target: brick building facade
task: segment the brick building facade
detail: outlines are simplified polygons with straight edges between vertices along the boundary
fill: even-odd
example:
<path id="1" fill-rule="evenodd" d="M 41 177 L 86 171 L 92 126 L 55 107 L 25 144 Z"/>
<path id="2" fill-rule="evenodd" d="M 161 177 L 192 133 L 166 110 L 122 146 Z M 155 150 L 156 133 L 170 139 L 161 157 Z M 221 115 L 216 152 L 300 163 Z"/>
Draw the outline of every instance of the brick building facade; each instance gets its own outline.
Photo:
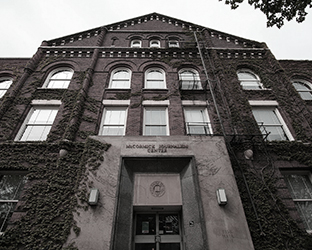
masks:
<path id="1" fill-rule="evenodd" d="M 33 57 L 26 59 L 0 59 L 0 120 L 1 224 L 0 249 L 147 249 L 152 250 L 243 249 L 311 249 L 310 231 L 312 227 L 311 205 L 312 201 L 311 168 L 312 102 L 312 61 L 276 60 L 265 44 L 235 36 L 156 13 L 142 16 L 42 43 Z"/>

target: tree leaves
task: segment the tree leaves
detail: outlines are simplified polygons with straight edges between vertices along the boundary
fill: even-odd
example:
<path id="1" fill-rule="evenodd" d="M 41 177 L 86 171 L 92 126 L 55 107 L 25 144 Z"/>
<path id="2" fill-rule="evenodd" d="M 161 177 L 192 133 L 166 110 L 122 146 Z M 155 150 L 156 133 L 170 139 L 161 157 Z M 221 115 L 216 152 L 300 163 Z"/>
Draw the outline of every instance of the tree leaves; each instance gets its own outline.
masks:
<path id="1" fill-rule="evenodd" d="M 271 27 L 275 25 L 280 28 L 284 25 L 284 21 L 291 21 L 294 17 L 299 24 L 304 21 L 307 14 L 306 8 L 312 8 L 312 0 L 248 0 L 248 4 L 255 7 L 255 9 L 259 9 L 266 15 L 267 19 L 267 27 Z M 244 0 L 225 0 L 225 3 L 231 6 L 232 9 L 236 9 Z M 218 0 L 221 1 L 223 0 Z"/>

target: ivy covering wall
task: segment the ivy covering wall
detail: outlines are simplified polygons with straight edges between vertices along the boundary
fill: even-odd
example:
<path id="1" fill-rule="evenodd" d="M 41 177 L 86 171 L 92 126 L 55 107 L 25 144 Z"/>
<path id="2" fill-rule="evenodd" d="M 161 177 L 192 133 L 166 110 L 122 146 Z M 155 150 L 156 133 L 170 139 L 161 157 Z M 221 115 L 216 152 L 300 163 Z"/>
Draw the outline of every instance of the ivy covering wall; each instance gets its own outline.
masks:
<path id="1" fill-rule="evenodd" d="M 82 205 L 86 206 L 85 202 L 87 195 L 86 190 L 80 190 L 80 183 L 84 177 L 86 166 L 89 164 L 93 165 L 97 162 L 103 160 L 103 151 L 108 149 L 110 146 L 91 139 L 88 139 L 86 143 L 74 143 L 64 142 L 59 144 L 39 143 L 13 143 L 1 144 L 0 151 L 0 168 L 3 170 L 26 170 L 28 179 L 26 186 L 15 213 L 13 217 L 17 215 L 21 215 L 19 219 L 13 220 L 14 224 L 10 226 L 0 238 L 0 249 L 6 250 L 27 249 L 31 250 L 48 249 L 61 249 L 67 238 L 72 228 L 78 236 L 80 230 L 75 224 L 73 217 L 76 208 Z M 59 157 L 59 152 L 61 148 L 67 150 L 68 153 L 63 157 Z M 74 247 L 69 247 L 66 249 L 74 249 Z"/>
<path id="2" fill-rule="evenodd" d="M 278 187 L 284 184 L 277 184 L 284 179 L 275 165 L 275 161 L 284 162 L 298 161 L 301 164 L 305 164 L 309 169 L 312 165 L 312 146 L 294 142 L 270 142 L 272 143 L 259 145 L 253 147 L 255 158 L 249 161 L 241 157 L 231 156 L 232 163 L 240 193 L 241 198 L 254 245 L 256 250 L 277 250 L 281 249 L 294 250 L 307 250 L 312 249 L 312 237 L 306 233 L 304 229 L 299 227 L 298 223 L 290 216 L 289 209 L 285 204 L 282 199 L 281 193 L 279 193 Z M 233 148 L 236 154 L 242 156 L 243 151 L 240 145 L 234 145 Z"/>

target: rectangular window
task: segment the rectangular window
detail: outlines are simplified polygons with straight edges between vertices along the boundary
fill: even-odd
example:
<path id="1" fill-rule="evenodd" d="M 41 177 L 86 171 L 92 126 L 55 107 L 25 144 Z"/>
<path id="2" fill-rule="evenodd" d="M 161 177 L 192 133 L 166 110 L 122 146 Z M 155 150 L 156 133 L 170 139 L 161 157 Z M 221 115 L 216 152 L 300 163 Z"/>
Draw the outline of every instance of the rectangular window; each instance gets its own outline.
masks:
<path id="1" fill-rule="evenodd" d="M 147 136 L 162 136 L 169 135 L 167 108 L 168 107 L 146 107 L 144 110 L 144 129 L 143 134 Z"/>
<path id="2" fill-rule="evenodd" d="M 286 174 L 285 176 L 285 180 L 289 190 L 295 203 L 307 230 L 312 230 L 312 193 L 311 174 L 309 173 L 298 173 L 296 174 Z"/>
<path id="3" fill-rule="evenodd" d="M 0 173 L 0 232 L 3 232 L 7 228 L 8 222 L 11 217 L 19 198 L 20 194 L 27 179 L 26 178 L 24 174 L 8 174 L 2 175 Z"/>
<path id="4" fill-rule="evenodd" d="M 258 106 L 256 107 L 252 107 L 252 111 L 255 118 L 259 126 L 259 128 L 263 135 L 267 136 L 266 139 L 270 141 L 277 140 L 277 141 L 286 140 L 292 140 L 292 137 L 289 131 L 278 110 L 276 107 L 268 106 Z"/>
<path id="5" fill-rule="evenodd" d="M 126 122 L 127 112 L 127 107 L 105 107 L 104 111 L 100 135 L 117 136 L 121 136 L 125 135 Z"/>
<path id="6" fill-rule="evenodd" d="M 184 110 L 185 117 L 186 129 L 188 135 L 211 135 L 212 133 L 211 124 L 208 116 L 207 109 L 202 107 L 185 107 Z"/>
<path id="7" fill-rule="evenodd" d="M 39 107 L 34 106 L 30 111 L 17 137 L 17 140 L 24 141 L 41 141 L 46 140 L 54 121 L 58 111 L 58 106 L 48 106 L 50 107 L 38 106 Z"/>

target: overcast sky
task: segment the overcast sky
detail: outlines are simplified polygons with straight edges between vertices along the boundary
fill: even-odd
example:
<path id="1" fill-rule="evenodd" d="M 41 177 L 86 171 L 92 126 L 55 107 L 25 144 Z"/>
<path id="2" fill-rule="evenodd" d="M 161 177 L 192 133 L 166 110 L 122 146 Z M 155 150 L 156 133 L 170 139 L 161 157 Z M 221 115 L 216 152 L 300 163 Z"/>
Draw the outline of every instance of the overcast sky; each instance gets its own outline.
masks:
<path id="1" fill-rule="evenodd" d="M 300 60 L 305 59 L 312 60 L 312 11 L 310 10 L 305 22 L 298 25 L 295 21 L 287 22 L 281 29 L 266 27 L 266 16 L 246 3 L 235 10 L 231 10 L 229 6 L 217 0 L 156 0 L 152 1 L 144 0 L 136 0 L 132 1 L 126 0 L 0 0 L 1 32 L 0 57 L 32 57 L 43 40 L 49 40 L 109 24 L 136 17 L 154 12 L 224 32 L 248 39 L 266 43 L 277 59 L 293 59 Z"/>

